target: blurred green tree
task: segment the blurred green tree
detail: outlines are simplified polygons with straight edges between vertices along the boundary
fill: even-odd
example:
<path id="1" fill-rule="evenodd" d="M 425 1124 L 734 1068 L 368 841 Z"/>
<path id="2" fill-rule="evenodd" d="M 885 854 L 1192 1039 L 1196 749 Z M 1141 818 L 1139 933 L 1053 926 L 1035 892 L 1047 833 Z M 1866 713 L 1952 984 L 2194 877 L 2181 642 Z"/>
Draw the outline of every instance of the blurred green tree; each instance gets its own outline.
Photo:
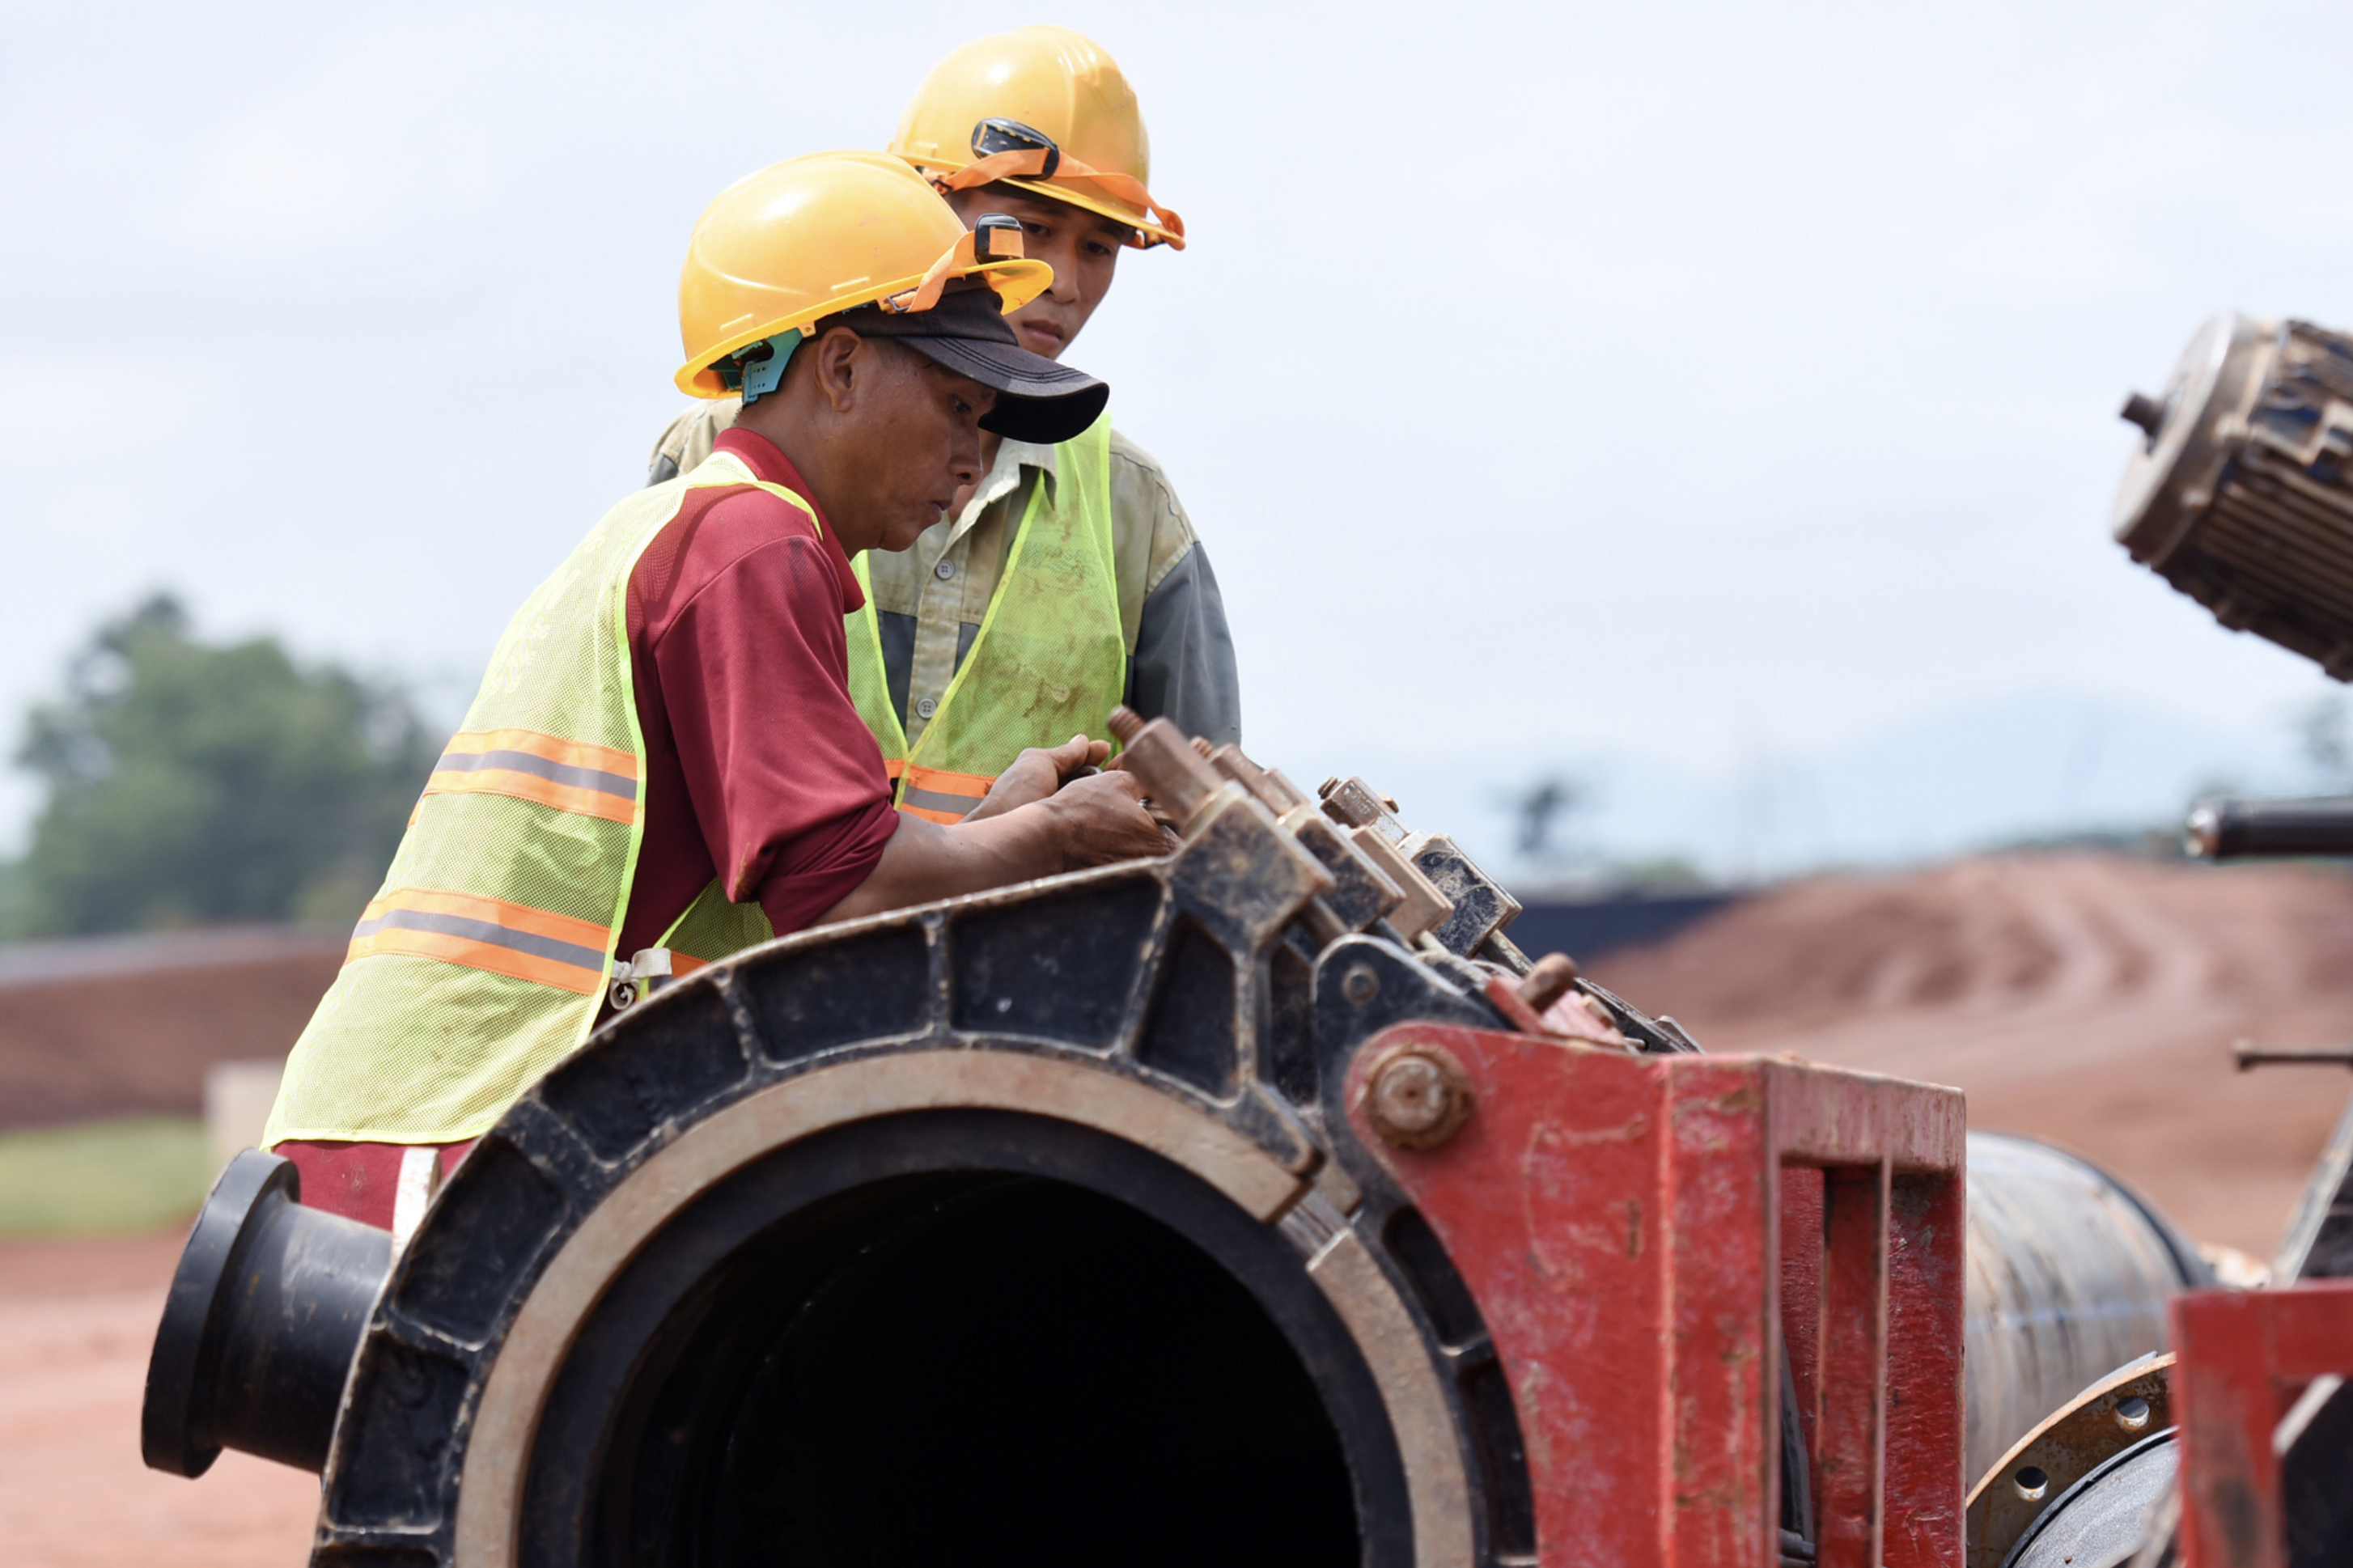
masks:
<path id="1" fill-rule="evenodd" d="M 1 903 L 10 935 L 67 934 L 243 921 L 352 921 L 375 889 L 436 753 L 422 722 L 402 692 L 329 666 L 304 669 L 271 637 L 215 646 L 196 640 L 178 600 L 161 594 L 100 627 L 69 666 L 63 700 L 33 710 L 16 759 L 47 785 L 30 844 Z"/>

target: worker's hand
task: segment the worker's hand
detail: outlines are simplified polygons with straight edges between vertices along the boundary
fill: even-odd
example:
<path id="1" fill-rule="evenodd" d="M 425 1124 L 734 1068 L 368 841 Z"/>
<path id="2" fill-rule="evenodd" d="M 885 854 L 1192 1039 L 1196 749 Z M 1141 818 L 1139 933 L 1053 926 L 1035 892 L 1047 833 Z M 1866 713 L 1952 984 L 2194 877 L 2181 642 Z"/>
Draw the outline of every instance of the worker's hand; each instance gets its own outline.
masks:
<path id="1" fill-rule="evenodd" d="M 1161 825 L 1164 837 L 1163 853 L 1172 853 L 1183 845 L 1178 825 L 1161 804 L 1146 795 L 1144 804 Z M 1105 771 L 1127 772 L 1133 753 L 1124 752 L 1103 765 Z"/>
<path id="2" fill-rule="evenodd" d="M 1163 855 L 1172 846 L 1159 821 L 1144 804 L 1141 780 L 1124 771 L 1111 771 L 1077 778 L 1055 794 L 1035 805 L 1034 809 L 1051 816 L 1067 871 L 1109 863 Z"/>
<path id="3" fill-rule="evenodd" d="M 1090 739 L 1082 733 L 1058 747 L 1025 749 L 997 780 L 983 801 L 964 817 L 966 822 L 982 820 L 1051 796 L 1066 783 L 1104 761 L 1110 751 L 1109 742 Z"/>

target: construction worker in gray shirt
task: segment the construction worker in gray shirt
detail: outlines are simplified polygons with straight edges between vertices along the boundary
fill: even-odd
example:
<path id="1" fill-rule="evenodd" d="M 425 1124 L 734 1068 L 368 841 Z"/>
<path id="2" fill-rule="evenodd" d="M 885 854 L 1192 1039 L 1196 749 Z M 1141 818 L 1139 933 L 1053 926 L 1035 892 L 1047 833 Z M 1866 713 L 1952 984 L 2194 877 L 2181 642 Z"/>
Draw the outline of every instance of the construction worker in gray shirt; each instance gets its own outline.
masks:
<path id="1" fill-rule="evenodd" d="M 1107 414 L 1082 437 L 1051 447 L 994 437 L 987 473 L 909 552 L 860 559 L 869 603 L 849 626 L 852 690 L 898 784 L 900 809 L 939 822 L 959 821 L 1022 749 L 1105 732 L 1109 709 L 1121 702 L 1218 744 L 1240 742 L 1239 683 L 1221 595 L 1199 541 L 1158 463 L 1116 431 Z M 923 81 L 888 148 L 929 177 L 968 225 L 1002 214 L 1018 221 L 1028 255 L 1052 264 L 1054 287 L 1008 317 L 1024 348 L 1059 359 L 1103 300 L 1123 248 L 1183 247 L 1183 221 L 1148 194 L 1148 143 L 1134 92 L 1109 55 L 1076 31 L 1041 25 L 980 40 L 953 53 Z M 700 405 L 670 424 L 652 455 L 652 483 L 693 468 L 741 406 L 733 399 Z"/>

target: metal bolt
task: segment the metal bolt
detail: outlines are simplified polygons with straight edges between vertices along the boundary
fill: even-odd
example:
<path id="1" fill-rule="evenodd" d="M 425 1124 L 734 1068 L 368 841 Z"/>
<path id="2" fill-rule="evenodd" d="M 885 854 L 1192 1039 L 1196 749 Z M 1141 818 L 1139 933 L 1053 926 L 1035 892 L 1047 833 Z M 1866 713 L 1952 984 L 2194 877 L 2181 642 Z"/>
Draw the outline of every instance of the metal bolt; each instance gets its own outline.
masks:
<path id="1" fill-rule="evenodd" d="M 2119 415 L 2122 418 L 2142 428 L 2152 440 L 2158 436 L 2166 419 L 2167 408 L 2163 402 L 2136 391 L 2130 394 Z"/>
<path id="2" fill-rule="evenodd" d="M 1472 1105 L 1467 1076 L 1452 1057 L 1434 1047 L 1418 1047 L 1398 1052 L 1375 1067 L 1368 1079 L 1365 1112 L 1377 1133 L 1394 1145 L 1413 1150 L 1434 1150 L 1451 1139 L 1468 1118 Z"/>
<path id="3" fill-rule="evenodd" d="M 1578 971 L 1573 960 L 1564 953 L 1554 952 L 1538 959 L 1520 984 L 1517 993 L 1531 1009 L 1541 1015 L 1568 991 L 1577 978 Z"/>
<path id="4" fill-rule="evenodd" d="M 2117 1403 L 2115 1411 L 2115 1419 L 2121 1429 L 2129 1433 L 2138 1433 L 2147 1426 L 2151 1418 L 2151 1408 L 2146 1400 L 2138 1396 L 2127 1396 Z"/>
<path id="5" fill-rule="evenodd" d="M 1356 1005 L 1362 1005 L 1373 1000 L 1378 994 L 1379 982 L 1377 974 L 1368 966 L 1359 964 L 1350 968 L 1342 978 L 1342 991 L 1346 999 Z"/>

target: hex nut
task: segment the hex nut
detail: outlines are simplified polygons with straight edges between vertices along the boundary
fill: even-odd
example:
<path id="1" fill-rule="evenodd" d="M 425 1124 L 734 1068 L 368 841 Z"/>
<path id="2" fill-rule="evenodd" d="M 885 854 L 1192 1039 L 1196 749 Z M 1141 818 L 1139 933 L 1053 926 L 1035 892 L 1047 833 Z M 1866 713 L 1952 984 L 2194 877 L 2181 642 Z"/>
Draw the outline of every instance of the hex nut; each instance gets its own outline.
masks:
<path id="1" fill-rule="evenodd" d="M 1436 1149 L 1451 1140 L 1469 1118 L 1473 1101 L 1467 1075 L 1456 1058 L 1440 1047 L 1424 1045 L 1403 1048 L 1377 1064 L 1366 1077 L 1363 1100 L 1366 1119 L 1380 1138 L 1401 1148 L 1420 1151 Z"/>

